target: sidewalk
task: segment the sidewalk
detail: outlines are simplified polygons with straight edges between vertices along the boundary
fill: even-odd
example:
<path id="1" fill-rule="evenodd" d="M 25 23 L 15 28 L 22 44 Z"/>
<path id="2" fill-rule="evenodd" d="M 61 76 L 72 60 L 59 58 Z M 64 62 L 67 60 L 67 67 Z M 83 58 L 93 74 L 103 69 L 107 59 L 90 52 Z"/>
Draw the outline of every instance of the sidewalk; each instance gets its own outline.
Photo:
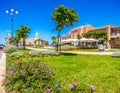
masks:
<path id="1" fill-rule="evenodd" d="M 40 49 L 28 47 L 26 47 L 26 49 L 35 50 L 48 50 L 46 49 Z"/>
<path id="2" fill-rule="evenodd" d="M 5 93 L 4 87 L 2 85 L 3 80 L 5 77 L 6 64 L 6 54 L 1 51 L 2 53 L 2 55 L 0 59 L 0 93 Z"/>
<path id="3" fill-rule="evenodd" d="M 112 55 L 113 52 L 79 52 L 67 51 L 62 51 L 63 53 L 67 53 L 80 54 L 84 54 L 97 55 Z"/>

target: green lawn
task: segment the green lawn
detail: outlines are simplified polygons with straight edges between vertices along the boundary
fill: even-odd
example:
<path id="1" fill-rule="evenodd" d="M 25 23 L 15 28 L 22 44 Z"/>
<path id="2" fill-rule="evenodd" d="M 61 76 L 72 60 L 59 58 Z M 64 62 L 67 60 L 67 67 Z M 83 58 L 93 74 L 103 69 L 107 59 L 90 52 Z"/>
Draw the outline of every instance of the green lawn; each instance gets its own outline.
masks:
<path id="1" fill-rule="evenodd" d="M 55 74 L 55 78 L 59 80 L 61 80 L 62 84 L 65 88 L 66 89 L 68 89 L 69 84 L 70 84 L 75 80 L 76 80 L 78 85 L 81 86 L 82 86 L 85 84 L 91 84 L 95 86 L 96 86 L 96 88 L 95 93 L 120 93 L 120 58 L 112 58 L 111 56 L 101 55 L 84 55 L 66 54 L 62 54 L 58 56 L 54 56 L 42 57 L 41 56 L 37 57 L 32 57 L 28 56 L 28 51 L 30 50 L 24 50 L 26 51 L 22 51 L 26 54 L 26 57 L 22 57 L 18 59 L 10 57 L 11 58 L 7 61 L 14 62 L 17 60 L 21 60 L 22 59 L 27 60 L 29 59 L 36 60 L 40 59 L 41 62 L 48 65 L 49 66 L 54 70 Z M 9 66 L 9 62 L 7 62 L 7 66 Z M 19 51 L 21 51 L 20 49 Z"/>
<path id="2" fill-rule="evenodd" d="M 66 88 L 68 88 L 69 84 L 75 80 L 77 81 L 79 85 L 86 84 L 91 84 L 96 86 L 96 92 L 99 93 L 120 93 L 120 58 L 113 58 L 110 56 L 91 55 L 90 55 L 59 55 L 61 56 L 48 57 L 44 57 L 40 58 L 43 63 L 48 65 L 52 67 L 55 72 L 55 74 L 56 78 L 60 79 L 65 87 Z"/>

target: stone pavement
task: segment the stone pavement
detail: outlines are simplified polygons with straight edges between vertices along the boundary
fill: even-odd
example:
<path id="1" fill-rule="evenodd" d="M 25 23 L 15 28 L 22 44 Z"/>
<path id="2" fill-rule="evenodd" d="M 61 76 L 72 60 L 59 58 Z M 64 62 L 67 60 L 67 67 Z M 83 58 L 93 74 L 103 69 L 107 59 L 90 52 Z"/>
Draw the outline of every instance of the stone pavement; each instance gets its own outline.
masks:
<path id="1" fill-rule="evenodd" d="M 5 93 L 4 87 L 2 85 L 3 81 L 5 78 L 6 65 L 6 54 L 1 51 L 0 51 L 2 55 L 1 54 L 0 63 L 0 93 Z"/>

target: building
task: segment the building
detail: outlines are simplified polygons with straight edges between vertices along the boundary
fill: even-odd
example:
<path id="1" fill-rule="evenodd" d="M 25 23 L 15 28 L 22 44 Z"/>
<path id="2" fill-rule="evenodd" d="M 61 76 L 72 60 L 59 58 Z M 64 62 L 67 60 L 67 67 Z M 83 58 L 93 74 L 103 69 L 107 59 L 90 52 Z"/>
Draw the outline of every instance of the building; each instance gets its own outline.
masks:
<path id="1" fill-rule="evenodd" d="M 69 39 L 77 39 L 78 34 L 82 36 L 82 38 L 84 34 L 84 38 L 86 34 L 86 38 L 93 38 L 98 39 L 101 43 L 103 41 L 105 42 L 102 43 L 105 44 L 107 49 L 110 49 L 112 46 L 112 48 L 116 47 L 120 47 L 120 26 L 110 25 L 108 25 L 96 28 L 89 24 L 81 26 L 71 29 L 71 31 L 69 31 L 66 35 L 61 37 L 61 41 L 62 39 L 63 41 Z M 102 32 L 105 31 L 106 35 L 106 40 L 104 41 L 104 39 L 103 37 L 105 37 L 105 34 L 101 34 L 104 36 L 99 36 L 97 38 L 97 34 L 96 37 L 94 33 L 98 33 Z"/>
<path id="2" fill-rule="evenodd" d="M 10 33 L 9 32 L 6 38 L 5 36 L 5 46 L 12 44 L 12 37 Z"/>
<path id="3" fill-rule="evenodd" d="M 120 26 L 116 27 L 111 27 L 110 31 L 109 35 L 110 33 L 110 44 L 112 48 L 118 48 L 119 47 L 120 49 Z"/>
<path id="4" fill-rule="evenodd" d="M 37 31 L 34 38 L 26 38 L 25 40 L 25 44 L 28 46 L 34 46 L 42 44 L 41 43 L 41 41 L 39 41 L 39 35 Z M 22 43 L 23 39 L 20 40 L 21 45 L 24 45 Z"/>
<path id="5" fill-rule="evenodd" d="M 80 36 L 84 36 L 82 35 L 90 30 L 94 29 L 94 27 L 92 25 L 88 24 L 86 25 L 81 26 L 71 29 L 71 31 L 69 31 L 66 35 L 61 37 L 61 40 L 65 40 L 70 38 L 75 39 L 77 39 L 78 33 Z"/>
<path id="6" fill-rule="evenodd" d="M 111 33 L 110 35 L 111 31 L 111 28 L 115 27 L 115 25 L 108 25 L 104 26 L 96 28 L 93 29 L 88 31 L 88 33 L 85 34 L 88 34 L 89 33 L 90 35 L 86 37 L 88 38 L 92 38 L 90 37 L 98 39 L 100 42 L 101 43 L 105 45 L 107 49 L 110 49 L 111 47 L 110 43 L 111 37 Z M 106 32 L 106 36 L 104 33 L 100 33 L 100 32 L 104 32 L 102 31 Z M 95 34 L 98 33 L 100 34 Z M 106 41 L 105 39 L 106 37 Z M 90 34 L 90 33 L 91 33 L 92 34 Z M 100 37 L 100 35 L 101 35 L 101 36 Z M 103 39 L 103 37 L 104 37 L 104 38 Z"/>

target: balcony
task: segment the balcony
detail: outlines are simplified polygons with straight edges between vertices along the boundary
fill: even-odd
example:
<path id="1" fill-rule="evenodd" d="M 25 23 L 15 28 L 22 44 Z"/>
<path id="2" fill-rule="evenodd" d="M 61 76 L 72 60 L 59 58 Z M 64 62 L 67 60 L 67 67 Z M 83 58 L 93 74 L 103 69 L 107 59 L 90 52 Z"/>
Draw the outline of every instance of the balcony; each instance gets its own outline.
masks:
<path id="1" fill-rule="evenodd" d="M 120 33 L 111 33 L 111 38 L 116 38 L 120 37 Z"/>

